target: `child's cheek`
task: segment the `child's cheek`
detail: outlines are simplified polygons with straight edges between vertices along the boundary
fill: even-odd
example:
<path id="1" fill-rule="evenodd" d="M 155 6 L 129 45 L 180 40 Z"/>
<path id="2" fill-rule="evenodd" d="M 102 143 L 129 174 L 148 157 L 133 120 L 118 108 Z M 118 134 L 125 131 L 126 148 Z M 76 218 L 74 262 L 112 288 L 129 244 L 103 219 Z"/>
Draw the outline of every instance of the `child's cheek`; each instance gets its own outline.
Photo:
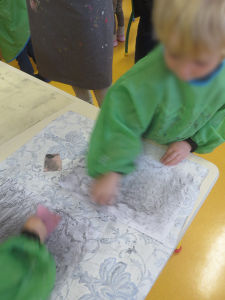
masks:
<path id="1" fill-rule="evenodd" d="M 165 53 L 164 59 L 165 57 L 165 62 L 168 68 L 172 71 L 174 71 L 175 67 L 175 65 L 172 59 L 170 59 Z"/>

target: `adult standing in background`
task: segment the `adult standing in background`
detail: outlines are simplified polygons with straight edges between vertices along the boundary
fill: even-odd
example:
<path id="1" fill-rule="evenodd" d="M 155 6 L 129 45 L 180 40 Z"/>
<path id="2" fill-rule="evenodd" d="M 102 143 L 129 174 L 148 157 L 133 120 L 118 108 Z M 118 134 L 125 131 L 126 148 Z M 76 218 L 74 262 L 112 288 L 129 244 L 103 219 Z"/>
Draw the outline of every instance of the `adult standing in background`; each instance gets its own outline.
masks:
<path id="1" fill-rule="evenodd" d="M 90 90 L 94 90 L 95 95 L 100 106 L 105 94 L 112 81 L 113 36 L 113 28 L 114 24 L 113 17 L 113 9 L 112 0 L 27 0 L 33 46 L 38 67 L 41 74 L 47 78 L 67 84 L 72 85 L 77 96 L 86 101 L 92 103 L 92 98 Z"/>
<path id="2" fill-rule="evenodd" d="M 138 61 L 150 52 L 158 43 L 157 39 L 155 37 L 152 20 L 152 16 L 153 4 L 154 0 L 133 0 L 134 15 L 135 19 L 136 17 L 140 17 L 137 33 L 136 43 L 135 54 L 135 63 Z"/>

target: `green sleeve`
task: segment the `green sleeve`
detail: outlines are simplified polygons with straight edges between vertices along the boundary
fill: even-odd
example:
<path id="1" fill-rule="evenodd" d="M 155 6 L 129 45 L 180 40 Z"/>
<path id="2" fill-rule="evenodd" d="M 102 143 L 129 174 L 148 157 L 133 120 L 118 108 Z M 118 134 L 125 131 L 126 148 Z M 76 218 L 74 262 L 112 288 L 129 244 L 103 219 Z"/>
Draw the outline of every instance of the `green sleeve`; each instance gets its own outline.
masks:
<path id="1" fill-rule="evenodd" d="M 134 170 L 135 166 L 135 160 L 142 150 L 142 136 L 150 124 L 156 105 L 149 97 L 144 94 L 143 89 L 138 90 L 128 85 L 119 82 L 111 88 L 107 94 L 91 137 L 87 160 L 89 176 L 96 177 L 111 171 L 126 174 Z"/>
<path id="2" fill-rule="evenodd" d="M 198 145 L 198 146 L 195 152 L 200 153 L 208 153 L 212 151 L 221 144 L 225 142 L 225 104 L 220 110 L 216 112 L 212 118 L 192 137 L 191 137 Z"/>
<path id="3" fill-rule="evenodd" d="M 24 47 L 30 37 L 30 32 L 26 0 L 0 0 L 0 46 L 2 55 L 4 59 L 8 62 L 16 58 Z"/>
<path id="4" fill-rule="evenodd" d="M 37 241 L 21 235 L 22 236 L 12 237 L 0 245 L 0 299 L 9 300 L 15 299 L 16 300 L 47 300 L 52 290 L 54 285 L 56 269 L 54 261 L 45 246 L 41 244 Z"/>

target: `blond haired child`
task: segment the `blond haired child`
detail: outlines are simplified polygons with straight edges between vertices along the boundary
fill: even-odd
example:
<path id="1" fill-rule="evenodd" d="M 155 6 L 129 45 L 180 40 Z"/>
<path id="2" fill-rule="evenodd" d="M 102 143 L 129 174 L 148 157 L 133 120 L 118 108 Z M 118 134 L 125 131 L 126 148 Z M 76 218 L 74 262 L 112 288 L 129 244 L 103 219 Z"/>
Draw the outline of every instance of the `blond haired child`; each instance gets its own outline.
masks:
<path id="1" fill-rule="evenodd" d="M 168 166 L 177 164 L 187 157 L 190 152 L 205 153 L 210 152 L 225 141 L 225 71 L 223 59 L 225 48 L 225 0 L 170 0 L 168 5 L 167 0 L 156 0 L 153 14 L 154 24 L 157 35 L 162 44 L 135 65 L 111 87 L 105 98 L 104 103 L 91 138 L 88 156 L 88 170 L 90 175 L 96 178 L 92 190 L 92 197 L 98 204 L 111 204 L 115 196 L 122 174 L 127 174 L 135 170 L 135 161 L 142 149 L 142 138 L 149 138 L 160 144 L 168 144 L 168 149 L 161 159 L 162 163 Z"/>

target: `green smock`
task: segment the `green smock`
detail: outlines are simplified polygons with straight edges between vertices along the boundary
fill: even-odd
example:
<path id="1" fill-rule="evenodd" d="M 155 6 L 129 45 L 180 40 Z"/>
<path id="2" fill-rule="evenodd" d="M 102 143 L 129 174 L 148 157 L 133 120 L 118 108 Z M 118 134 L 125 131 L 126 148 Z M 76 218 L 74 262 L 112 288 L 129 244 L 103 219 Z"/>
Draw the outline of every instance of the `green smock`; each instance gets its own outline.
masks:
<path id="1" fill-rule="evenodd" d="M 14 59 L 18 56 L 25 46 L 28 40 L 29 40 L 30 34 L 28 16 L 27 8 L 26 4 L 26 0 L 0 0 L 0 50 L 4 59 L 8 62 Z"/>
<path id="2" fill-rule="evenodd" d="M 54 285 L 56 269 L 54 260 L 47 250 L 45 246 L 34 240 L 23 235 L 11 238 L 2 244 L 0 246 L 0 299 L 5 300 L 44 300 L 48 299 Z"/>
<path id="3" fill-rule="evenodd" d="M 106 96 L 93 132 L 91 137 L 87 159 L 89 175 L 94 177 L 112 171 L 126 174 L 134 170 L 135 166 L 135 161 L 142 149 L 142 138 L 148 138 L 160 144 L 168 144 L 176 141 L 180 141 L 190 138 L 195 141 L 198 145 L 196 152 L 201 153 L 205 153 L 210 152 L 225 141 L 225 68 L 223 67 L 207 84 L 197 85 L 180 80 L 175 74 L 168 69 L 165 63 L 163 50 L 161 45 L 134 66 L 111 87 Z"/>

